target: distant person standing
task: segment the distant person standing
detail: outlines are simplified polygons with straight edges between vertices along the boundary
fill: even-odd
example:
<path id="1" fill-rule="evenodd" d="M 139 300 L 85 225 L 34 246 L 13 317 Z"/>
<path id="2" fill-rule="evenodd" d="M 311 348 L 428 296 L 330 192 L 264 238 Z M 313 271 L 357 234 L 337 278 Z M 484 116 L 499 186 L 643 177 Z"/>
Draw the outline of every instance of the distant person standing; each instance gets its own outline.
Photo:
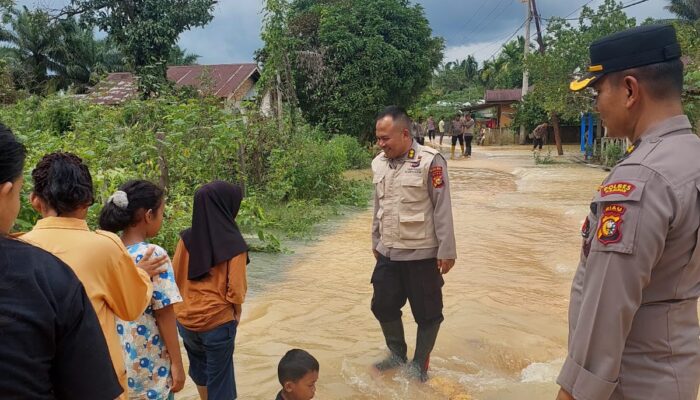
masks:
<path id="1" fill-rule="evenodd" d="M 475 122 L 472 117 L 471 114 L 467 113 L 464 120 L 463 124 L 463 128 L 465 145 L 465 150 L 462 154 L 466 157 L 471 157 L 472 149 L 472 142 L 474 134 L 474 130 Z"/>
<path id="2" fill-rule="evenodd" d="M 461 149 L 461 153 L 460 154 L 464 153 L 464 137 L 462 133 L 462 123 L 459 116 L 455 115 L 451 123 L 449 133 L 452 138 L 451 149 L 451 159 L 454 159 L 456 145 L 459 141 Z"/>
<path id="3" fill-rule="evenodd" d="M 536 127 L 533 132 L 534 145 L 533 146 L 533 151 L 538 148 L 541 150 L 543 146 L 544 138 L 547 136 L 548 128 L 549 127 L 547 122 L 544 122 Z"/>
<path id="4" fill-rule="evenodd" d="M 438 128 L 440 137 L 440 145 L 442 145 L 445 132 L 445 124 L 444 117 L 441 117 L 441 118 L 438 124 Z"/>
<path id="5" fill-rule="evenodd" d="M 413 122 L 412 131 L 413 129 L 413 135 L 418 143 L 421 145 L 424 145 L 424 141 L 425 131 L 422 118 L 417 119 L 419 120 Z"/>
<path id="6" fill-rule="evenodd" d="M 435 122 L 433 117 L 431 114 L 428 119 L 427 124 L 427 129 L 430 143 L 431 142 L 432 143 L 435 138 Z"/>

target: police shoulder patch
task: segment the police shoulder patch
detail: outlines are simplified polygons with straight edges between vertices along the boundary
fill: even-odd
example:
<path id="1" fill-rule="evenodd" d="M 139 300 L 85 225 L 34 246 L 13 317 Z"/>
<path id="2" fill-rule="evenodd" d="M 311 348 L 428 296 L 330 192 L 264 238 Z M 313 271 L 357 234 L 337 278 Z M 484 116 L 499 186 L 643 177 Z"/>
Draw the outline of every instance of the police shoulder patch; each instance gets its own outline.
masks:
<path id="1" fill-rule="evenodd" d="M 622 195 L 626 197 L 630 195 L 636 188 L 634 184 L 627 182 L 619 181 L 621 182 L 615 182 L 605 185 L 600 188 L 600 196 L 604 197 L 612 195 Z"/>
<path id="2" fill-rule="evenodd" d="M 430 172 L 432 180 L 432 184 L 435 189 L 444 187 L 443 170 L 441 166 L 434 166 L 430 168 Z"/>
<path id="3" fill-rule="evenodd" d="M 620 204 L 610 204 L 605 207 L 603 211 L 597 233 L 598 241 L 605 245 L 617 243 L 621 241 L 623 236 L 622 229 L 623 219 L 623 215 L 626 211 L 625 206 Z"/>

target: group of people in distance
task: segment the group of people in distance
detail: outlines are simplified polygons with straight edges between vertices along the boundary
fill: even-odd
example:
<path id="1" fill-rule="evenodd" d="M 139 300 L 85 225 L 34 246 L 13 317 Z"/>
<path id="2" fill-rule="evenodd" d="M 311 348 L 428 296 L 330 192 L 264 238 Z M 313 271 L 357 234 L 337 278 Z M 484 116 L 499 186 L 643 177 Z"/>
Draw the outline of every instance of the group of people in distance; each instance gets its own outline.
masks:
<path id="1" fill-rule="evenodd" d="M 101 209 L 98 230 L 90 230 L 86 218 L 95 198 L 91 172 L 78 156 L 62 151 L 45 155 L 32 170 L 31 206 L 42 216 L 30 232 L 10 235 L 19 212 L 26 149 L 6 126 L 0 125 L 0 298 L 0 392 L 4 398 L 59 399 L 172 399 L 186 382 L 178 335 L 182 338 L 189 360 L 189 373 L 202 399 L 229 400 L 237 398 L 233 360 L 234 342 L 247 290 L 248 247 L 235 222 L 244 195 L 239 186 L 220 181 L 208 182 L 195 192 L 191 227 L 183 231 L 171 262 L 164 248 L 148 242 L 159 233 L 164 218 L 165 190 L 146 180 L 133 180 L 122 184 Z M 314 396 L 319 364 L 309 353 L 295 348 L 283 357 L 277 369 L 282 389 L 276 398 L 288 400 L 309 400 Z"/>
<path id="2" fill-rule="evenodd" d="M 476 122 L 470 113 L 461 114 L 454 115 L 448 126 L 445 121 L 446 117 L 441 117 L 440 121 L 436 124 L 432 115 L 426 120 L 421 117 L 411 123 L 411 134 L 418 144 L 425 145 L 426 132 L 430 142 L 437 141 L 437 135 L 439 135 L 439 144 L 442 145 L 444 136 L 446 135 L 451 137 L 451 159 L 455 159 L 456 144 L 460 143 L 460 156 L 466 158 L 470 158 L 472 154 L 472 144 L 475 133 Z M 484 135 L 480 133 L 476 143 L 482 144 Z"/>

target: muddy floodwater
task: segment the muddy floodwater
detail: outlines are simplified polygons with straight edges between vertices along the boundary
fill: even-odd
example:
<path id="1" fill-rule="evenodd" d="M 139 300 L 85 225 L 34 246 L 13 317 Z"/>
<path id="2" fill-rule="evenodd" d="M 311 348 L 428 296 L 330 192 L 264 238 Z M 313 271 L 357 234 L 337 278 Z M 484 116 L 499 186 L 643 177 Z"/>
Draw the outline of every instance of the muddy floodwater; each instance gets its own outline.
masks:
<path id="1" fill-rule="evenodd" d="M 459 260 L 444 281 L 445 317 L 431 361 L 431 379 L 426 385 L 407 380 L 401 372 L 379 375 L 372 372 L 369 365 L 386 355 L 380 328 L 369 309 L 372 290 L 369 280 L 374 265 L 370 241 L 371 209 L 353 213 L 329 224 L 315 240 L 295 246 L 293 255 L 255 255 L 250 266 L 251 293 L 245 305 L 234 354 L 239 399 L 274 399 L 279 387 L 276 376 L 277 362 L 288 349 L 298 347 L 310 351 L 321 363 L 316 399 L 436 399 L 531 400 L 554 399 L 557 388 L 554 382 L 566 353 L 569 286 L 579 258 L 581 224 L 586 215 L 591 197 L 607 172 L 580 164 L 535 165 L 528 147 L 475 147 L 473 159 L 448 162 Z M 403 315 L 411 357 L 415 340 L 415 325 L 407 305 Z M 195 387 L 189 378 L 179 399 L 197 399 Z"/>

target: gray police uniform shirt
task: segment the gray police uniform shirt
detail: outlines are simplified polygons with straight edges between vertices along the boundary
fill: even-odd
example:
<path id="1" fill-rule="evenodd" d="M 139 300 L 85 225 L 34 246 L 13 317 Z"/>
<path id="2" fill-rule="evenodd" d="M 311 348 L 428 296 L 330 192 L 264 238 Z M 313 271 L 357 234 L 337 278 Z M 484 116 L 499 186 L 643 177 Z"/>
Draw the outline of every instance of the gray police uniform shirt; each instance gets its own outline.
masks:
<path id="1" fill-rule="evenodd" d="M 578 400 L 626 399 L 696 400 L 700 378 L 700 329 L 698 325 L 697 300 L 700 293 L 700 244 L 698 234 L 700 223 L 700 139 L 693 133 L 687 116 L 677 116 L 661 122 L 646 132 L 634 150 L 616 166 L 601 186 L 591 205 L 591 210 L 582 229 L 583 242 L 580 262 L 572 284 L 569 312 L 569 338 L 568 355 L 557 382 Z"/>
<path id="2" fill-rule="evenodd" d="M 428 182 L 428 192 L 434 208 L 433 215 L 436 235 L 439 244 L 438 248 L 418 249 L 395 249 L 384 246 L 380 239 L 380 224 L 376 214 L 379 207 L 379 199 L 375 188 L 374 195 L 374 214 L 372 226 L 372 248 L 393 261 L 409 261 L 435 258 L 442 259 L 456 259 L 456 241 L 454 233 L 450 189 L 446 161 L 441 154 L 437 154 L 433 159 L 430 167 L 441 167 L 443 186 L 436 188 Z M 408 153 L 400 158 L 393 160 L 385 159 L 393 169 L 401 169 L 408 160 Z M 412 146 L 415 154 L 419 154 L 422 146 L 414 140 Z M 377 157 L 385 157 L 381 155 Z"/>

